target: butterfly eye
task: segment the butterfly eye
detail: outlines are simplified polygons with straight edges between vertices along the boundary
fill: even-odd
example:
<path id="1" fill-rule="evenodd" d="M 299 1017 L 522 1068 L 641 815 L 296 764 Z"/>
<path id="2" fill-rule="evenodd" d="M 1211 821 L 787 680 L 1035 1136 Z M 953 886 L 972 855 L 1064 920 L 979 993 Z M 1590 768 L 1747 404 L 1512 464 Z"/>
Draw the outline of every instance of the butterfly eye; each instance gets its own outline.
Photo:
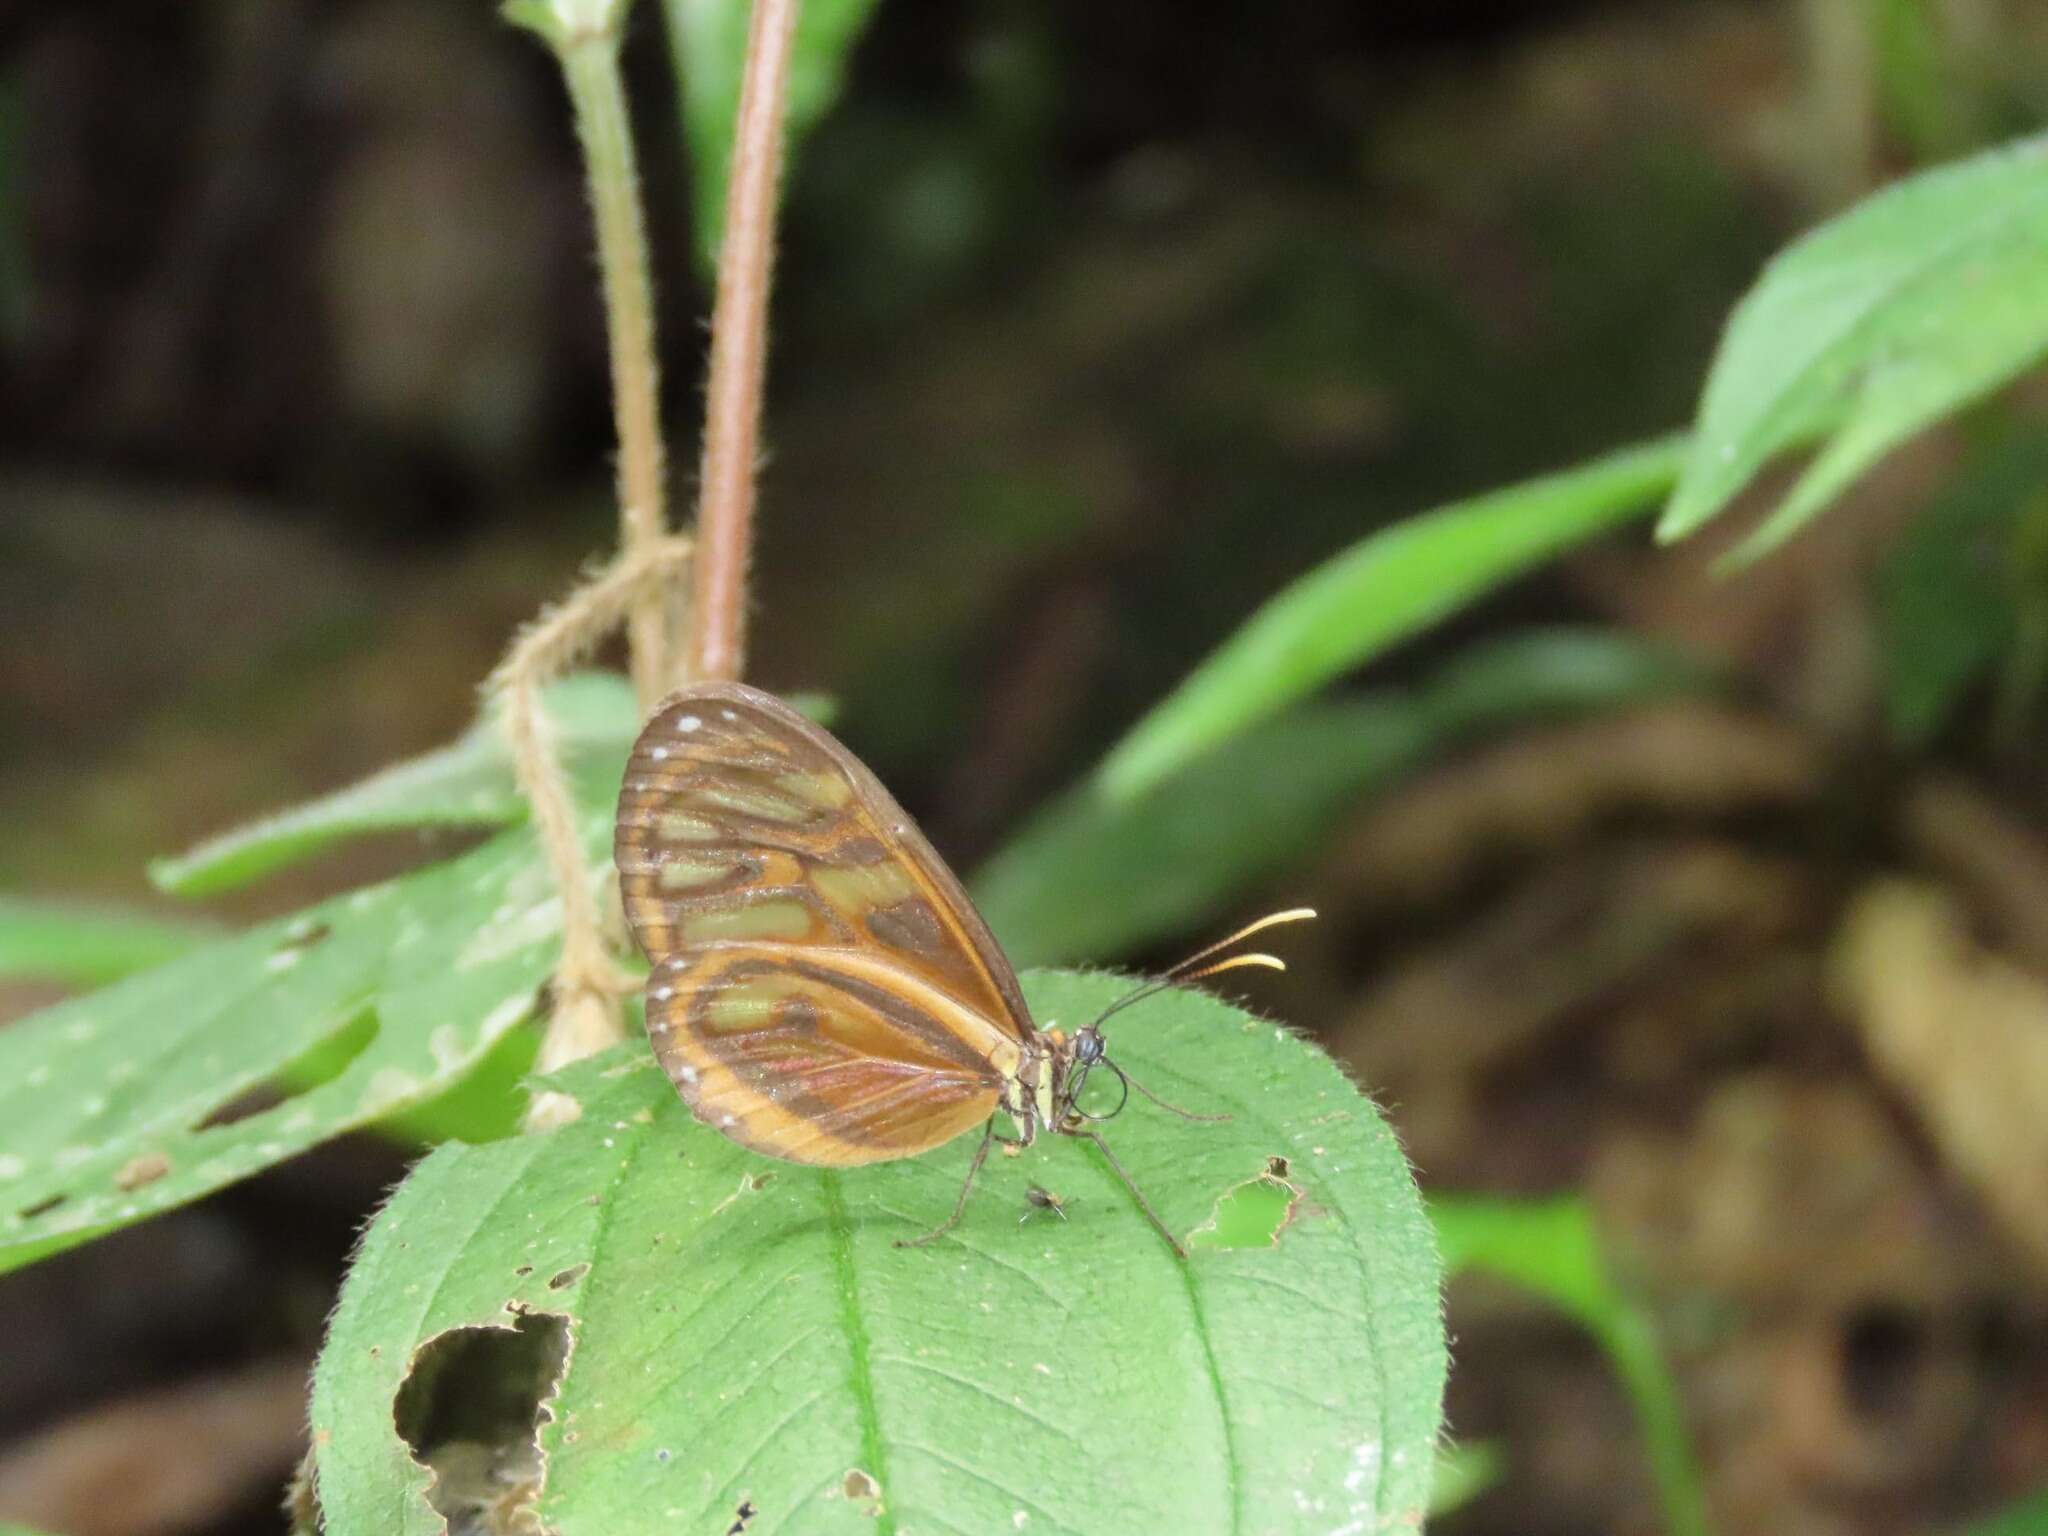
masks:
<path id="1" fill-rule="evenodd" d="M 1078 1066 L 1084 1069 L 1104 1060 L 1105 1051 L 1104 1041 L 1098 1030 L 1091 1025 L 1080 1031 L 1075 1038 L 1075 1059 Z"/>

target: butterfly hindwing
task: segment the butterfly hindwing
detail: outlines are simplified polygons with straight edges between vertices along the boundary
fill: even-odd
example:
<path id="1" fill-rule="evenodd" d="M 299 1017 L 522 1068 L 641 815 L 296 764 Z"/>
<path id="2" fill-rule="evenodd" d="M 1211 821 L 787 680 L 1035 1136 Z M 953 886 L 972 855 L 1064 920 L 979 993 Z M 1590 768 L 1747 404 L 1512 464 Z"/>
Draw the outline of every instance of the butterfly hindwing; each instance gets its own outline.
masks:
<path id="1" fill-rule="evenodd" d="M 655 967 L 648 989 L 648 1029 L 656 1053 L 681 1094 L 702 1119 L 732 1139 L 765 1154 L 807 1163 L 850 1165 L 907 1156 L 938 1146 L 986 1120 L 995 1109 L 1004 1071 L 1014 1068 L 1018 1048 L 988 1024 L 881 961 L 846 952 L 820 951 L 803 957 L 735 945 Z"/>

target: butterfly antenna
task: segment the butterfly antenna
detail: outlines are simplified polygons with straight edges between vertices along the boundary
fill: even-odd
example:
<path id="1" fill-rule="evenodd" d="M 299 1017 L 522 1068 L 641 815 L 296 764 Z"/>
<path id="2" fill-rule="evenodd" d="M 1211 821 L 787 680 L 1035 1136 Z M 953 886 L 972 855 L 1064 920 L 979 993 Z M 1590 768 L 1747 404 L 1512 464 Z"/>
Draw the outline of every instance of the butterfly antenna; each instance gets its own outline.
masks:
<path id="1" fill-rule="evenodd" d="M 1257 952 L 1231 956 L 1207 965 L 1203 963 L 1262 931 L 1279 925 L 1315 919 L 1315 909 L 1303 907 L 1285 910 L 1259 918 L 1229 935 L 1202 948 L 1169 968 L 1159 977 L 1146 982 L 1105 1008 L 1091 1023 L 1098 1027 L 1112 1015 L 1148 997 L 1182 982 L 1195 981 L 1235 969 L 1255 967 L 1284 972 L 1286 964 L 1276 956 Z"/>
<path id="2" fill-rule="evenodd" d="M 1255 935 L 1276 926 L 1314 919 L 1317 915 L 1314 909 L 1303 907 L 1280 911 L 1257 919 L 1229 935 L 1206 946 L 1169 968 L 1164 974 L 1171 978 L 1179 977 L 1210 958 L 1232 948 Z M 1206 971 L 1197 974 L 1213 974 Z"/>

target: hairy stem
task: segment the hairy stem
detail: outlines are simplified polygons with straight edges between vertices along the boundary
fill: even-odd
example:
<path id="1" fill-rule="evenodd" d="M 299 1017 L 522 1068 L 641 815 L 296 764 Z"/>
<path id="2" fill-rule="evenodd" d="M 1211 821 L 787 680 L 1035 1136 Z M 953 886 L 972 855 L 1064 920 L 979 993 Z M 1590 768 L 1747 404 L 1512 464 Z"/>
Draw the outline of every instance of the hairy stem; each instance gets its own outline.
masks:
<path id="1" fill-rule="evenodd" d="M 615 424 L 619 450 L 617 473 L 622 557 L 650 559 L 666 532 L 664 465 L 648 254 L 634 149 L 619 62 L 619 31 L 610 28 L 568 36 L 559 49 L 583 152 L 594 217 L 608 328 Z M 651 587 L 636 600 L 628 619 L 631 672 L 640 707 L 646 713 L 673 682 L 664 593 Z"/>
<path id="2" fill-rule="evenodd" d="M 696 536 L 695 599 L 691 607 L 690 676 L 711 679 L 739 678 L 744 666 L 748 567 L 767 344 L 767 315 L 774 256 L 774 231 L 783 149 L 787 86 L 798 0 L 754 0 L 728 189 L 713 320 Z"/>
<path id="3" fill-rule="evenodd" d="M 563 906 L 563 949 L 555 974 L 552 1011 L 540 1051 L 540 1070 L 549 1071 L 624 1038 L 617 997 L 632 984 L 611 958 L 606 944 L 590 865 L 584 854 L 572 792 L 539 700 L 542 687 L 562 673 L 641 606 L 649 592 L 658 595 L 675 580 L 690 551 L 687 539 L 669 538 L 618 558 L 522 632 L 487 685 L 498 700 L 518 782 L 531 808 L 536 829 Z M 558 1122 L 574 1105 L 556 1094 L 538 1098 L 528 1117 L 535 1128 Z"/>

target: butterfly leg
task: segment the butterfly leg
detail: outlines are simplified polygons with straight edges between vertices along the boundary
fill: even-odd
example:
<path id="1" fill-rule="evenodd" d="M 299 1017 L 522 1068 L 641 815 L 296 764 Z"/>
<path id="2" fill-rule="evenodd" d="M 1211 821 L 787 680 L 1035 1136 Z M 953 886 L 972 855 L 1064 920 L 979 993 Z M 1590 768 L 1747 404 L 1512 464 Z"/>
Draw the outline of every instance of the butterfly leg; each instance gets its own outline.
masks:
<path id="1" fill-rule="evenodd" d="M 992 1143 L 998 1139 L 995 1133 L 996 1116 L 991 1116 L 986 1125 L 984 1135 L 972 1158 L 953 1211 L 941 1224 L 917 1238 L 895 1240 L 896 1247 L 911 1247 L 929 1244 L 949 1231 L 961 1220 L 975 1179 L 987 1156 Z"/>
<path id="2" fill-rule="evenodd" d="M 1093 1131 L 1076 1129 L 1067 1132 L 1093 1143 L 1125 1186 L 1147 1218 L 1168 1244 L 1178 1259 L 1187 1260 L 1187 1252 L 1158 1215 L 1099 1134 Z"/>
<path id="3" fill-rule="evenodd" d="M 1233 1117 L 1228 1114 L 1209 1115 L 1192 1112 L 1163 1099 L 1126 1074 L 1124 1080 L 1142 1096 L 1159 1107 L 1182 1118 L 1192 1121 L 1214 1123 L 1227 1122 Z"/>

